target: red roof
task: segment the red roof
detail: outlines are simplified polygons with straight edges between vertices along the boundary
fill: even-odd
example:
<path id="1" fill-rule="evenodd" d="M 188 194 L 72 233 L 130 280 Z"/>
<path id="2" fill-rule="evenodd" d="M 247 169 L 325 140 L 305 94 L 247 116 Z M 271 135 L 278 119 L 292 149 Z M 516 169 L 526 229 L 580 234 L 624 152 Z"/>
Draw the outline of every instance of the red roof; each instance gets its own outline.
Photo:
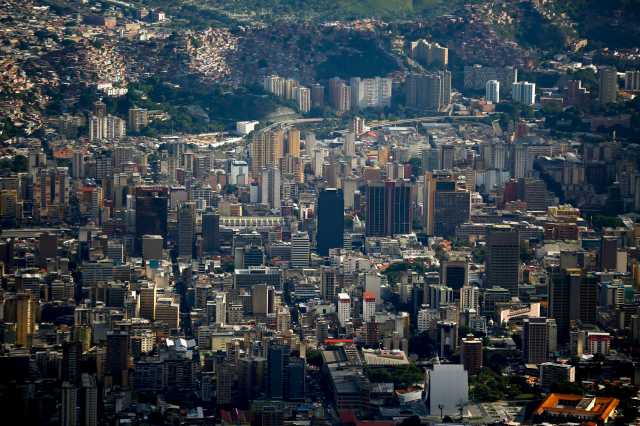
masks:
<path id="1" fill-rule="evenodd" d="M 363 296 L 365 301 L 375 301 L 376 299 L 375 294 L 372 292 L 366 291 Z"/>

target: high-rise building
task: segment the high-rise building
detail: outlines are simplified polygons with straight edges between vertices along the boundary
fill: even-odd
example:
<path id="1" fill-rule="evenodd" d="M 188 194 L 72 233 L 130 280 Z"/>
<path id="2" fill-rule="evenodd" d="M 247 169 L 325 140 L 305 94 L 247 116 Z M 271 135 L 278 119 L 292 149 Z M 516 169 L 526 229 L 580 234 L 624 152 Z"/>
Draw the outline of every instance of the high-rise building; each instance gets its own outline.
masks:
<path id="1" fill-rule="evenodd" d="M 461 343 L 460 354 L 461 361 L 469 375 L 475 375 L 481 370 L 483 363 L 483 349 L 482 340 L 471 335 L 462 339 Z"/>
<path id="2" fill-rule="evenodd" d="M 460 289 L 460 312 L 463 312 L 471 310 L 480 311 L 480 289 L 475 286 L 466 285 Z"/>
<path id="3" fill-rule="evenodd" d="M 286 372 L 286 368 L 289 360 L 290 350 L 289 346 L 277 344 L 269 344 L 267 360 L 267 394 L 270 399 L 285 399 Z"/>
<path id="4" fill-rule="evenodd" d="M 617 70 L 613 67 L 600 67 L 598 70 L 598 82 L 599 96 L 598 98 L 601 105 L 617 102 L 618 83 Z"/>
<path id="5" fill-rule="evenodd" d="M 412 222 L 413 218 L 411 204 L 411 190 L 412 186 L 410 182 L 405 180 L 398 181 L 376 182 L 370 182 L 367 187 L 366 193 L 367 205 L 367 214 L 365 223 L 367 236 L 387 236 L 405 234 L 411 233 L 412 227 Z"/>
<path id="6" fill-rule="evenodd" d="M 363 316 L 362 318 L 365 323 L 373 320 L 371 319 L 375 316 L 376 308 L 376 297 L 374 293 L 365 291 L 363 295 Z"/>
<path id="7" fill-rule="evenodd" d="M 438 354 L 440 357 L 447 358 L 451 356 L 455 353 L 458 346 L 458 324 L 454 321 L 443 320 L 437 322 L 437 332 L 439 348 Z"/>
<path id="8" fill-rule="evenodd" d="M 193 246 L 195 231 L 195 219 L 196 207 L 194 202 L 183 202 L 178 208 L 178 220 L 177 253 L 178 257 L 191 258 L 193 253 Z"/>
<path id="9" fill-rule="evenodd" d="M 337 272 L 335 268 L 327 266 L 321 268 L 321 286 L 320 290 L 322 299 L 326 301 L 334 302 L 337 297 L 338 282 L 337 284 Z"/>
<path id="10" fill-rule="evenodd" d="M 300 130 L 294 127 L 288 129 L 287 134 L 285 148 L 284 153 L 292 156 L 293 157 L 300 157 Z"/>
<path id="11" fill-rule="evenodd" d="M 486 287 L 503 287 L 509 290 L 512 296 L 518 296 L 519 281 L 520 273 L 520 251 L 518 230 L 510 225 L 492 225 L 487 232 L 486 278 Z"/>
<path id="12" fill-rule="evenodd" d="M 142 242 L 143 235 L 160 235 L 166 243 L 167 231 L 168 187 L 138 187 L 135 192 L 136 208 L 135 212 L 136 236 L 136 242 L 137 252 L 140 253 Z"/>
<path id="13" fill-rule="evenodd" d="M 297 232 L 291 236 L 291 266 L 295 268 L 305 268 L 309 266 L 310 250 L 310 240 L 307 232 Z"/>
<path id="14" fill-rule="evenodd" d="M 112 385 L 128 386 L 128 370 L 129 348 L 129 334 L 125 331 L 111 331 L 107 333 L 107 345 L 106 368 L 106 372 L 111 378 Z"/>
<path id="15" fill-rule="evenodd" d="M 435 67 L 444 68 L 448 65 L 448 49 L 435 42 L 429 42 L 423 39 L 411 42 L 410 47 L 410 56 L 415 60 L 424 66 L 431 67 L 431 66 Z"/>
<path id="16" fill-rule="evenodd" d="M 253 177 L 255 178 L 259 176 L 263 168 L 270 167 L 277 167 L 283 155 L 284 141 L 284 130 L 280 128 L 271 130 L 267 129 L 260 130 L 253 133 L 252 140 L 250 147 L 250 153 L 251 163 L 250 170 Z"/>
<path id="17" fill-rule="evenodd" d="M 411 108 L 424 109 L 438 111 L 448 106 L 451 102 L 451 72 L 445 70 L 437 73 L 427 74 L 412 74 L 406 77 L 406 105 Z"/>
<path id="18" fill-rule="evenodd" d="M 636 92 L 640 91 L 640 70 L 633 70 L 631 71 L 626 71 L 625 76 L 625 90 L 629 91 Z"/>
<path id="19" fill-rule="evenodd" d="M 140 317 L 146 319 L 150 321 L 154 321 L 156 317 L 156 307 L 157 293 L 156 286 L 152 284 L 148 287 L 142 287 L 140 290 Z"/>
<path id="20" fill-rule="evenodd" d="M 281 206 L 281 170 L 275 167 L 269 167 L 262 169 L 261 174 L 260 186 L 261 194 L 261 203 L 268 205 L 270 209 L 274 209 L 279 210 Z"/>
<path id="21" fill-rule="evenodd" d="M 342 79 L 335 77 L 329 80 L 329 98 L 331 105 L 338 113 L 342 113 L 351 110 L 351 90 L 349 86 Z"/>
<path id="22" fill-rule="evenodd" d="M 308 113 L 311 109 L 311 91 L 308 87 L 300 86 L 294 89 L 294 98 L 296 102 L 298 110 L 302 113 Z"/>
<path id="23" fill-rule="evenodd" d="M 338 300 L 337 305 L 338 319 L 340 324 L 343 328 L 351 319 L 351 300 L 350 296 L 346 293 L 338 293 Z"/>
<path id="24" fill-rule="evenodd" d="M 540 377 L 540 385 L 543 389 L 547 390 L 559 383 L 575 383 L 575 367 L 569 364 L 561 364 L 550 362 L 546 362 L 539 365 Z"/>
<path id="25" fill-rule="evenodd" d="M 514 82 L 512 85 L 512 98 L 513 102 L 522 104 L 527 105 L 534 105 L 536 101 L 535 88 L 535 83 L 526 82 L 525 80 L 521 82 Z"/>
<path id="26" fill-rule="evenodd" d="M 371 108 L 378 108 L 389 107 L 391 103 L 392 89 L 392 79 L 388 78 L 363 78 L 355 77 L 350 79 L 351 97 L 352 108 L 358 109 Z"/>
<path id="27" fill-rule="evenodd" d="M 180 325 L 180 319 L 179 304 L 174 301 L 172 297 L 163 297 L 157 299 L 156 308 L 156 321 L 164 323 L 169 329 L 178 329 Z"/>
<path id="28" fill-rule="evenodd" d="M 617 264 L 618 240 L 618 236 L 607 235 L 603 235 L 601 239 L 600 249 L 598 259 L 599 257 L 599 265 L 601 270 L 606 271 L 615 271 Z"/>
<path id="29" fill-rule="evenodd" d="M 453 178 L 448 174 L 439 174 L 428 172 L 425 174 L 424 195 L 424 219 L 423 223 L 426 234 L 447 237 L 455 235 L 456 228 L 461 224 L 469 221 L 470 209 L 470 192 L 459 186 Z"/>
<path id="30" fill-rule="evenodd" d="M 539 364 L 547 361 L 550 353 L 555 352 L 556 344 L 556 327 L 555 320 L 542 317 L 538 318 L 527 318 L 523 320 L 522 345 L 522 350 L 525 363 L 532 363 Z"/>
<path id="31" fill-rule="evenodd" d="M 98 426 L 98 391 L 95 376 L 83 373 L 81 377 L 82 392 L 81 397 L 81 410 L 80 410 L 82 421 L 82 425 L 87 426 Z"/>
<path id="32" fill-rule="evenodd" d="M 60 426 L 75 426 L 78 424 L 77 411 L 77 388 L 72 384 L 65 381 L 62 385 L 62 393 L 61 391 L 62 399 L 61 405 Z"/>
<path id="33" fill-rule="evenodd" d="M 491 102 L 496 104 L 500 102 L 500 82 L 497 80 L 490 80 L 486 82 L 485 97 L 486 101 Z"/>
<path id="34" fill-rule="evenodd" d="M 203 249 L 205 253 L 215 253 L 219 251 L 220 243 L 220 217 L 216 212 L 211 209 L 209 209 L 202 214 L 202 227 Z"/>
<path id="35" fill-rule="evenodd" d="M 327 256 L 330 248 L 340 248 L 343 246 L 344 224 L 344 202 L 342 190 L 334 188 L 326 188 L 319 193 L 317 207 L 317 228 L 316 247 L 317 251 L 320 256 Z"/>
<path id="36" fill-rule="evenodd" d="M 316 108 L 320 108 L 324 106 L 324 95 L 325 90 L 324 86 L 317 83 L 311 86 L 311 99 L 312 107 Z"/>
<path id="37" fill-rule="evenodd" d="M 128 115 L 128 125 L 130 130 L 134 132 L 139 132 L 143 129 L 148 126 L 149 122 L 148 110 L 141 108 L 134 108 L 129 108 Z"/>
<path id="38" fill-rule="evenodd" d="M 25 293 L 17 293 L 15 296 L 15 318 L 16 326 L 16 344 L 26 347 L 30 347 L 31 343 L 31 337 L 35 330 L 35 317 L 34 302 L 33 297 L 29 291 Z"/>

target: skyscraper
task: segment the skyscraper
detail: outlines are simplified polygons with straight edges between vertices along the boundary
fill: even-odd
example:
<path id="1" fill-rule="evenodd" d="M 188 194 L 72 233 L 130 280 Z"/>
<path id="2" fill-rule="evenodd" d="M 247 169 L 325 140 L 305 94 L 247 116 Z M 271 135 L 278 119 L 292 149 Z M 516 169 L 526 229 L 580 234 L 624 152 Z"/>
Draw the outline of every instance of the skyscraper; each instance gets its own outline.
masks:
<path id="1" fill-rule="evenodd" d="M 274 130 L 266 129 L 260 130 L 253 133 L 252 140 L 249 148 L 251 161 L 250 170 L 253 177 L 255 178 L 259 176 L 263 168 L 270 166 L 277 167 L 283 155 L 284 133 L 283 129 L 279 128 Z"/>
<path id="2" fill-rule="evenodd" d="M 65 381 L 62 385 L 62 396 L 61 411 L 60 426 L 75 426 L 78 424 L 77 413 L 77 388 L 73 385 Z"/>
<path id="3" fill-rule="evenodd" d="M 205 253 L 215 253 L 219 251 L 220 237 L 220 217 L 216 212 L 211 209 L 209 209 L 202 214 L 202 220 L 203 248 Z"/>
<path id="4" fill-rule="evenodd" d="M 107 333 L 107 346 L 106 369 L 106 373 L 110 376 L 113 385 L 127 386 L 128 382 L 129 335 L 126 331 L 111 331 Z"/>
<path id="5" fill-rule="evenodd" d="M 538 364 L 548 361 L 549 353 L 555 351 L 556 341 L 556 329 L 555 320 L 541 317 L 542 318 L 526 318 L 523 322 L 522 345 L 522 350 L 525 363 L 533 363 Z"/>
<path id="6" fill-rule="evenodd" d="M 279 169 L 275 167 L 270 167 L 262 169 L 261 174 L 260 186 L 261 192 L 261 202 L 269 206 L 269 208 L 279 210 L 281 206 L 281 201 L 280 197 L 281 193 L 281 173 Z"/>
<path id="7" fill-rule="evenodd" d="M 316 247 L 317 251 L 320 256 L 327 256 L 330 248 L 341 248 L 343 245 L 344 223 L 344 202 L 342 190 L 334 188 L 326 188 L 319 193 L 317 207 L 317 228 Z"/>
<path id="8" fill-rule="evenodd" d="M 287 346 L 273 343 L 269 345 L 267 361 L 267 394 L 270 399 L 285 399 L 286 370 L 290 353 L 290 348 Z"/>
<path id="9" fill-rule="evenodd" d="M 142 235 L 161 235 L 166 242 L 167 231 L 168 188 L 164 187 L 138 187 L 135 194 L 136 198 L 136 211 L 135 215 L 136 229 L 136 243 L 137 251 L 141 252 L 142 240 Z"/>
<path id="10" fill-rule="evenodd" d="M 368 184 L 366 195 L 367 200 L 366 233 L 369 236 L 387 236 L 411 233 L 412 227 L 411 190 L 412 186 L 410 182 L 405 180 L 400 181 L 372 182 Z"/>
<path id="11" fill-rule="evenodd" d="M 485 98 L 487 102 L 491 102 L 496 104 L 500 102 L 500 82 L 497 80 L 489 80 L 486 84 Z"/>
<path id="12" fill-rule="evenodd" d="M 310 246 L 310 242 L 308 234 L 305 232 L 297 232 L 291 236 L 291 266 L 295 268 L 304 268 L 309 266 Z"/>
<path id="13" fill-rule="evenodd" d="M 425 172 L 424 197 L 424 219 L 423 224 L 425 233 L 428 235 L 442 236 L 446 238 L 455 235 L 456 228 L 461 224 L 469 221 L 470 211 L 470 192 L 458 186 L 456 182 L 449 173 L 435 173 Z"/>
<path id="14" fill-rule="evenodd" d="M 451 100 L 451 72 L 445 70 L 437 73 L 425 74 L 412 74 L 406 77 L 406 106 L 413 108 L 424 109 L 438 111 L 450 104 Z"/>
<path id="15" fill-rule="evenodd" d="M 598 69 L 598 80 L 599 96 L 598 98 L 601 105 L 616 102 L 618 89 L 618 83 L 617 70 L 613 67 L 602 67 Z"/>
<path id="16" fill-rule="evenodd" d="M 193 253 L 193 246 L 195 227 L 195 202 L 183 202 L 178 208 L 178 234 L 177 239 L 178 257 L 191 258 Z"/>
<path id="17" fill-rule="evenodd" d="M 478 373 L 482 367 L 483 363 L 483 349 L 482 340 L 471 335 L 462 339 L 461 343 L 460 354 L 461 361 L 470 376 Z"/>
<path id="18" fill-rule="evenodd" d="M 520 269 L 520 255 L 518 230 L 510 225 L 494 225 L 488 229 L 487 234 L 486 274 L 487 282 L 486 287 L 503 287 L 509 290 L 512 296 L 518 296 Z"/>
<path id="19" fill-rule="evenodd" d="M 536 101 L 535 88 L 536 84 L 524 81 L 522 82 L 514 82 L 512 85 L 512 98 L 513 102 L 522 104 L 527 105 L 534 105 Z"/>

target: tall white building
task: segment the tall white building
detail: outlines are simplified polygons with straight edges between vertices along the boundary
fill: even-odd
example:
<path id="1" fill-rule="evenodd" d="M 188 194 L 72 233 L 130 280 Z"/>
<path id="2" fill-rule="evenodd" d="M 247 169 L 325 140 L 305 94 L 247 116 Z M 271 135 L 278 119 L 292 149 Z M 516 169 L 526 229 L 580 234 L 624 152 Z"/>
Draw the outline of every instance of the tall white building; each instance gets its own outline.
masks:
<path id="1" fill-rule="evenodd" d="M 283 97 L 285 93 L 285 82 L 286 80 L 282 77 L 275 75 L 271 75 L 264 78 L 263 82 L 263 86 L 266 91 L 280 97 Z"/>
<path id="2" fill-rule="evenodd" d="M 351 94 L 351 103 L 353 108 L 381 108 L 390 106 L 392 93 L 392 79 L 379 77 L 362 79 L 358 77 L 355 77 L 350 80 Z"/>
<path id="3" fill-rule="evenodd" d="M 296 100 L 298 109 L 300 112 L 305 113 L 309 112 L 311 108 L 311 93 L 309 88 L 302 86 L 294 88 L 294 99 Z"/>
<path id="4" fill-rule="evenodd" d="M 126 124 L 125 120 L 119 118 L 111 115 L 105 116 L 91 116 L 89 120 L 89 138 L 91 141 L 105 139 L 118 139 L 124 137 L 126 134 Z"/>
<path id="5" fill-rule="evenodd" d="M 517 103 L 520 103 L 526 105 L 535 105 L 535 83 L 523 81 L 524 82 L 516 82 L 512 84 L 512 100 Z"/>
<path id="6" fill-rule="evenodd" d="M 497 80 L 487 80 L 485 91 L 486 91 L 485 96 L 486 101 L 491 102 L 496 104 L 500 102 L 500 82 Z"/>
<path id="7" fill-rule="evenodd" d="M 309 266 L 310 248 L 310 242 L 309 237 L 307 232 L 297 232 L 291 236 L 291 266 L 295 268 L 304 268 Z"/>
<path id="8" fill-rule="evenodd" d="M 215 315 L 215 321 L 217 325 L 222 325 L 226 324 L 226 293 L 220 292 L 216 294 L 215 301 L 216 310 Z"/>
<path id="9" fill-rule="evenodd" d="M 242 160 L 234 160 L 231 165 L 230 173 L 228 183 L 234 185 L 239 184 L 239 177 L 242 181 L 241 184 L 246 184 L 248 176 L 249 171 L 247 162 Z"/>
<path id="10" fill-rule="evenodd" d="M 338 293 L 338 318 L 341 326 L 344 327 L 351 319 L 351 301 L 350 296 L 346 293 Z"/>
<path id="11" fill-rule="evenodd" d="M 479 312 L 479 299 L 480 291 L 478 287 L 474 286 L 467 285 L 460 288 L 460 311 L 462 312 L 473 309 Z"/>
<path id="12" fill-rule="evenodd" d="M 355 156 L 356 149 L 355 148 L 355 135 L 353 132 L 349 132 L 344 135 L 343 154 L 346 156 L 351 156 L 351 157 Z"/>

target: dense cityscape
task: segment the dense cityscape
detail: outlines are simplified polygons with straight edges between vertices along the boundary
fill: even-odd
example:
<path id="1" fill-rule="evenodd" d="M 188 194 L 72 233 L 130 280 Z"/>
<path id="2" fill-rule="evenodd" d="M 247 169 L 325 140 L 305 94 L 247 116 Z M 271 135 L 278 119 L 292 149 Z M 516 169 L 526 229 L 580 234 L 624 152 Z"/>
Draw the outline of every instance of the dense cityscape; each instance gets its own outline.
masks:
<path id="1" fill-rule="evenodd" d="M 634 0 L 467 0 L 213 0 L 200 2 L 189 0 L 0 0 L 0 400 L 5 424 L 80 426 L 119 425 L 347 425 L 351 426 L 486 425 L 640 425 L 640 3 Z"/>

